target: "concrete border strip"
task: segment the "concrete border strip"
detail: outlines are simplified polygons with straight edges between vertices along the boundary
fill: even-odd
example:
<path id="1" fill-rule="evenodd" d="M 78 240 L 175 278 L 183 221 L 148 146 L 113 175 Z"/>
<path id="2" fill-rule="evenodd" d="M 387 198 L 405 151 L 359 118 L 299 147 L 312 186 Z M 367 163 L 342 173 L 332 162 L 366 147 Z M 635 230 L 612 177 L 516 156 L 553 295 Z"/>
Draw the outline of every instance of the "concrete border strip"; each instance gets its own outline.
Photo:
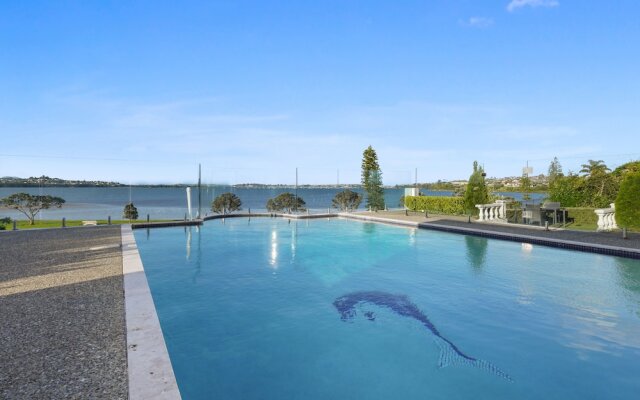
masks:
<path id="1" fill-rule="evenodd" d="M 154 304 L 132 230 L 131 225 L 121 225 L 123 271 L 127 338 L 127 349 L 129 392 L 129 399 L 166 399 L 177 400 L 181 398 Z"/>

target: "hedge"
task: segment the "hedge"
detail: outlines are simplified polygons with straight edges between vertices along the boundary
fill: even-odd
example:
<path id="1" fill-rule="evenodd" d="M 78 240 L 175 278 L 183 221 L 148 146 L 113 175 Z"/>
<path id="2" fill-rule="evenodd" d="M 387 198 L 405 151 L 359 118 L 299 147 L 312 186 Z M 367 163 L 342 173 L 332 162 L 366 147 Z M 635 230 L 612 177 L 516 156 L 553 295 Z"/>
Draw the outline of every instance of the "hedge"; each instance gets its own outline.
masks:
<path id="1" fill-rule="evenodd" d="M 598 218 L 595 212 L 595 208 L 575 207 L 567 207 L 567 222 L 571 222 L 576 225 L 582 226 L 587 225 L 597 225 Z"/>
<path id="2" fill-rule="evenodd" d="M 615 203 L 615 216 L 617 224 L 621 227 L 628 228 L 640 229 L 640 173 L 636 173 L 632 174 L 628 174 L 622 183 Z"/>
<path id="3" fill-rule="evenodd" d="M 458 215 L 465 214 L 464 197 L 429 196 L 405 196 L 405 206 L 412 211 L 428 211 L 438 213 Z"/>

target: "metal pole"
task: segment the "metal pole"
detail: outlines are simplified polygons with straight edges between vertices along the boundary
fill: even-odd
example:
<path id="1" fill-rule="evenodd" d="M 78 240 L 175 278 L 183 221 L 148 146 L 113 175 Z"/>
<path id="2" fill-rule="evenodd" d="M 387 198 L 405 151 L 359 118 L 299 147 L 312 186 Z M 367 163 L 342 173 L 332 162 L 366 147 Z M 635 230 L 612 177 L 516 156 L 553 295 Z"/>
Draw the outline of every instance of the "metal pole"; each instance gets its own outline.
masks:
<path id="1" fill-rule="evenodd" d="M 294 209 L 297 213 L 298 197 L 298 193 L 297 195 L 298 189 L 298 169 L 296 166 L 296 171 L 295 190 L 295 200 Z"/>

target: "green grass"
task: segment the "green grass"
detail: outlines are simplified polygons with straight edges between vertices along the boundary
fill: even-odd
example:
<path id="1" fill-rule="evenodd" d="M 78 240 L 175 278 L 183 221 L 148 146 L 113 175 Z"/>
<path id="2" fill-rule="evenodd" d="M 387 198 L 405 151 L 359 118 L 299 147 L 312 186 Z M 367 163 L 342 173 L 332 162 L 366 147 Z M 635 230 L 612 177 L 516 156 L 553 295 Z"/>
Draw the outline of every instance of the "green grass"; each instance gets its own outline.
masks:
<path id="1" fill-rule="evenodd" d="M 34 225 L 30 225 L 28 220 L 17 220 L 17 230 L 27 229 L 44 228 L 58 228 L 62 227 L 62 220 L 36 220 Z M 142 220 L 113 220 L 110 222 L 114 225 L 133 223 L 147 223 L 146 219 Z M 83 226 L 82 221 L 84 220 L 66 220 L 66 227 Z M 96 220 L 99 225 L 107 225 L 109 221 L 105 220 Z M 12 223 L 4 225 L 5 229 L 9 230 L 13 229 Z M 166 222 L 172 220 L 150 220 L 150 222 Z"/>

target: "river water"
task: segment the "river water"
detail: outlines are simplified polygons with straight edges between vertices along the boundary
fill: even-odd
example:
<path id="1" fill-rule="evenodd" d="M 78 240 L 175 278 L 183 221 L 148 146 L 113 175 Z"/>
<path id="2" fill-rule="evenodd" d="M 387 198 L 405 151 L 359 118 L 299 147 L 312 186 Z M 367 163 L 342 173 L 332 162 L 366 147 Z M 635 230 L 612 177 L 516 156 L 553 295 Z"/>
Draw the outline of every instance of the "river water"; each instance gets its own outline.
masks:
<path id="1" fill-rule="evenodd" d="M 168 219 L 183 218 L 187 212 L 186 191 L 184 187 L 48 187 L 41 188 L 32 187 L 0 187 L 0 199 L 17 192 L 57 196 L 67 200 L 61 209 L 42 210 L 36 219 L 60 219 L 64 217 L 68 219 L 106 219 L 109 215 L 113 219 L 120 219 L 125 204 L 131 200 L 137 208 L 141 219 L 145 219 L 148 213 L 151 219 Z M 266 202 L 281 193 L 295 191 L 289 188 L 236 188 L 229 186 L 208 186 L 202 188 L 201 199 L 202 215 L 210 214 L 210 204 L 215 197 L 226 192 L 233 192 L 241 198 L 243 210 L 255 212 L 265 211 Z M 343 189 L 331 188 L 299 188 L 297 193 L 306 203 L 306 207 L 312 212 L 326 211 L 330 207 L 333 196 Z M 385 189 L 385 200 L 388 208 L 397 208 L 404 189 Z M 27 219 L 15 210 L 0 208 L 0 217 L 6 216 L 18 219 Z M 197 215 L 198 199 L 198 188 L 192 188 L 192 216 Z M 437 196 L 451 196 L 453 192 L 443 191 L 423 191 L 426 195 Z M 519 193 L 499 193 L 518 199 L 522 198 Z M 545 194 L 533 193 L 533 200 L 541 200 Z M 364 209 L 364 200 L 359 208 Z M 353 191 L 362 192 L 359 188 Z"/>

